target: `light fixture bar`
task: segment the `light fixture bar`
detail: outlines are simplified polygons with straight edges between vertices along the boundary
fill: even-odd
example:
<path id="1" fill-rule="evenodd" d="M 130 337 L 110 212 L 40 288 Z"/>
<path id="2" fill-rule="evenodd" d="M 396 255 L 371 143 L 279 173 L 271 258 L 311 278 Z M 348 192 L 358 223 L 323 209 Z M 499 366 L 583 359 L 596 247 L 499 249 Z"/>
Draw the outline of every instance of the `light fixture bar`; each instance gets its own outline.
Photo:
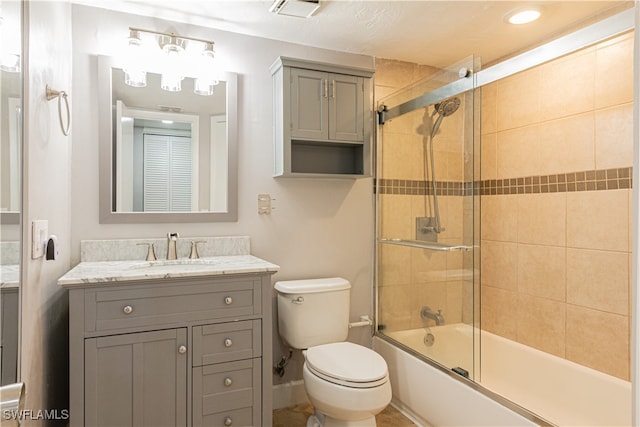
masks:
<path id="1" fill-rule="evenodd" d="M 193 41 L 199 42 L 207 44 L 215 45 L 215 42 L 210 40 L 179 35 L 174 33 L 167 33 L 153 30 L 149 30 L 133 27 L 129 27 L 129 31 L 135 31 L 162 36 L 165 36 L 171 38 L 175 38 Z"/>

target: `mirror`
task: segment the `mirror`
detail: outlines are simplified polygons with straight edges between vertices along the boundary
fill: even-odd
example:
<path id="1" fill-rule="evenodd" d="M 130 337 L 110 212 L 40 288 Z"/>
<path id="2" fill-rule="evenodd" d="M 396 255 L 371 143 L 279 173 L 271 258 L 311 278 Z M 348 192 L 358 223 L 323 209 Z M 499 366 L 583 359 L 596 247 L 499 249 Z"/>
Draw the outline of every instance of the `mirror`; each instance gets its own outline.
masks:
<path id="1" fill-rule="evenodd" d="M 22 41 L 22 3 L 13 1 L 0 1 L 0 227 L 0 385 L 15 383 L 18 379 L 17 363 L 18 357 L 19 329 L 18 325 L 21 252 L 21 209 L 22 119 L 22 76 L 21 69 Z"/>
<path id="2" fill-rule="evenodd" d="M 100 56 L 98 60 L 99 72 L 100 152 L 100 223 L 196 222 L 237 221 L 237 147 L 237 75 L 225 72 L 211 96 L 198 95 L 193 92 L 194 78 L 185 77 L 180 92 L 169 92 L 160 88 L 160 74 L 147 72 L 147 85 L 143 87 L 132 87 L 125 84 L 125 74 L 113 58 Z"/>

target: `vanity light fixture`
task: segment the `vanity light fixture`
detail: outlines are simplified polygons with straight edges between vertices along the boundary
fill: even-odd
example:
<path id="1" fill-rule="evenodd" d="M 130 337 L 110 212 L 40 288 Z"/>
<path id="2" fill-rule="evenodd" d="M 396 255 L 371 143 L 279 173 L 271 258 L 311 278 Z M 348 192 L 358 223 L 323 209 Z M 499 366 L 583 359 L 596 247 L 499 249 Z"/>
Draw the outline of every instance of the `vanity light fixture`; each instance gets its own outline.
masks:
<path id="1" fill-rule="evenodd" d="M 195 77 L 195 84 L 194 93 L 202 95 L 213 95 L 213 87 L 218 84 L 218 76 L 214 59 L 214 42 L 209 40 L 201 39 L 178 35 L 174 33 L 166 33 L 130 27 L 129 49 L 124 69 L 125 73 L 125 83 L 130 86 L 139 87 L 146 86 L 146 73 L 145 64 L 153 63 L 153 57 L 155 53 L 161 76 L 161 88 L 166 91 L 177 92 L 182 90 L 182 81 L 186 76 Z M 188 41 L 203 45 L 199 55 L 192 55 L 198 48 L 196 44 L 194 49 L 188 49 Z M 155 42 L 145 45 L 142 40 L 142 34 L 148 34 L 154 37 Z"/>
<path id="2" fill-rule="evenodd" d="M 174 35 L 160 36 L 160 45 L 164 54 L 164 58 L 163 70 L 161 76 L 161 89 L 172 92 L 177 92 L 181 91 L 181 83 L 183 79 L 181 70 L 182 58 L 187 41 Z"/>
<path id="3" fill-rule="evenodd" d="M 504 21 L 516 25 L 520 25 L 529 23 L 539 19 L 541 15 L 541 11 L 539 7 L 530 6 L 532 7 L 519 8 L 511 11 L 504 16 Z"/>
<path id="4" fill-rule="evenodd" d="M 213 43 L 206 43 L 203 51 L 201 52 L 200 71 L 199 75 L 196 77 L 194 85 L 194 93 L 199 95 L 208 96 L 212 95 L 215 87 L 219 82 L 218 73 L 214 58 L 214 48 Z"/>
<path id="5" fill-rule="evenodd" d="M 130 86 L 135 87 L 145 87 L 147 83 L 146 80 L 146 72 L 142 66 L 143 56 L 143 49 L 139 31 L 130 29 L 130 32 L 128 40 L 126 66 L 123 70 L 125 74 L 125 83 Z"/>

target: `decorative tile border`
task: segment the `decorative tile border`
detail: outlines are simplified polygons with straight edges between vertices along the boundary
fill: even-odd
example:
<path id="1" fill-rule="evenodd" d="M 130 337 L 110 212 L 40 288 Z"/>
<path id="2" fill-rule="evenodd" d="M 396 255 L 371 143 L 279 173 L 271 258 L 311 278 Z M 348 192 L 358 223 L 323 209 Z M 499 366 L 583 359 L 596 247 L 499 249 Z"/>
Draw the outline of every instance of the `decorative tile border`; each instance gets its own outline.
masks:
<path id="1" fill-rule="evenodd" d="M 601 170 L 594 170 L 539 176 L 535 176 L 467 182 L 456 182 L 436 181 L 436 194 L 441 195 L 462 196 L 475 194 L 483 195 L 529 194 L 584 191 L 596 191 L 622 189 L 630 189 L 632 185 L 632 167 Z M 420 195 L 433 195 L 433 190 L 430 182 L 411 180 L 380 179 L 378 183 L 379 188 L 373 188 L 381 194 Z"/>

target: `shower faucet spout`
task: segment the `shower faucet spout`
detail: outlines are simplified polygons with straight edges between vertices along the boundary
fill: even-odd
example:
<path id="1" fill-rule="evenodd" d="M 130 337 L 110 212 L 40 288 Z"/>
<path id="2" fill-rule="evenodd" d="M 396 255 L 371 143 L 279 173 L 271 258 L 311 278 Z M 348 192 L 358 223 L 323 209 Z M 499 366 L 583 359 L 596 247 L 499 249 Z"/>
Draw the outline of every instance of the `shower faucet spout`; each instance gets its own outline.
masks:
<path id="1" fill-rule="evenodd" d="M 435 321 L 437 326 L 441 326 L 445 324 L 445 320 L 442 314 L 442 310 L 440 309 L 435 313 L 429 306 L 423 306 L 420 312 L 421 318 L 424 320 L 430 319 Z"/>

